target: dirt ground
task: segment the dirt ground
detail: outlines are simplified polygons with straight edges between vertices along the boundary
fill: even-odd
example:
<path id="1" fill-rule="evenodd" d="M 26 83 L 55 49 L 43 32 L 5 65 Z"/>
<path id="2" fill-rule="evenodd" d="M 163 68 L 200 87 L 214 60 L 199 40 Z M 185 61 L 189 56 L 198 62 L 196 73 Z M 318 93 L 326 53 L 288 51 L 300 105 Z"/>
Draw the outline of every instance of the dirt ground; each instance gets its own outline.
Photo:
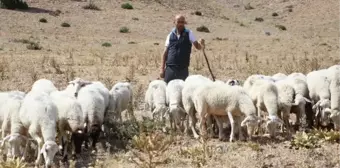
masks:
<path id="1" fill-rule="evenodd" d="M 28 91 L 35 80 L 42 78 L 52 79 L 58 88 L 63 89 L 69 80 L 79 77 L 89 80 L 101 80 L 109 89 L 118 81 L 131 81 L 134 87 L 136 104 L 135 115 L 139 118 L 147 113 L 141 110 L 145 91 L 149 81 L 158 78 L 161 56 L 166 36 L 173 27 L 172 19 L 176 13 L 183 13 L 187 18 L 187 27 L 193 31 L 197 39 L 202 38 L 206 39 L 206 50 L 212 69 L 217 79 L 225 80 L 229 78 L 244 80 L 247 76 L 257 73 L 272 75 L 278 73 L 307 72 L 340 63 L 339 48 L 339 0 L 322 1 L 318 0 L 255 0 L 251 1 L 223 0 L 208 1 L 202 0 L 181 1 L 177 0 L 159 0 L 121 1 L 99 0 L 93 1 L 101 10 L 86 10 L 82 8 L 90 2 L 63 0 L 32 0 L 27 2 L 32 9 L 25 11 L 0 10 L 0 87 L 1 91 L 14 90 Z M 340 153 L 339 144 L 325 144 L 316 149 L 289 149 L 288 141 L 282 140 L 259 140 L 252 143 L 239 142 L 233 143 L 212 140 L 207 143 L 213 151 L 213 156 L 202 166 L 207 167 L 239 168 L 262 167 L 278 167 L 325 168 L 340 167 Z M 186 136 L 177 136 L 176 141 L 164 155 L 170 161 L 159 167 L 197 167 L 191 158 L 182 153 L 183 148 L 193 148 L 200 145 L 198 141 Z M 82 166 L 121 167 L 137 167 L 131 160 L 134 156 L 129 151 L 118 151 L 112 154 L 104 152 L 89 156 L 91 164 L 87 158 Z M 210 76 L 202 52 L 193 49 L 190 67 L 190 74 L 200 74 Z M 133 6 L 133 10 L 122 9 L 121 4 L 129 1 Z M 27 47 L 31 41 L 40 46 L 41 50 L 32 50 Z M 205 25 L 211 33 L 198 32 L 196 28 Z M 127 27 L 130 33 L 120 33 L 121 27 Z M 245 5 L 249 3 L 254 9 L 246 10 Z M 202 11 L 202 16 L 191 14 L 196 11 Z M 96 166 L 92 163 L 96 158 L 101 163 Z M 64 22 L 69 23 L 71 27 L 61 27 Z M 47 23 L 38 22 L 41 18 L 45 18 Z M 278 25 L 284 26 L 287 30 L 280 30 Z M 101 46 L 105 43 L 110 43 L 109 47 Z M 56 10 L 62 11 L 57 17 Z"/>

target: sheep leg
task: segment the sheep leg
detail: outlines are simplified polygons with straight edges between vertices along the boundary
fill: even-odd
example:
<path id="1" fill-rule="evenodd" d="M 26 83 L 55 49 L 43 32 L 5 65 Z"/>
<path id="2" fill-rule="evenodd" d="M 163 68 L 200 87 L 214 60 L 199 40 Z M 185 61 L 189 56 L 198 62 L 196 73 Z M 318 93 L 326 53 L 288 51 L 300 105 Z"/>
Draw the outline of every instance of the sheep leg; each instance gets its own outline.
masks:
<path id="1" fill-rule="evenodd" d="M 37 158 L 35 162 L 35 167 L 39 167 L 40 163 L 41 165 L 42 160 L 41 153 L 40 152 L 43 146 L 43 140 L 39 137 L 35 137 L 34 140 L 35 138 L 38 144 L 38 148 L 37 151 L 38 153 Z"/>
<path id="2" fill-rule="evenodd" d="M 21 161 L 25 161 L 25 160 L 27 156 L 27 151 L 30 144 L 30 140 L 26 140 L 25 148 L 23 152 L 23 154 L 21 160 Z"/>
<path id="3" fill-rule="evenodd" d="M 67 137 L 64 133 L 61 138 L 62 138 L 63 153 L 63 162 L 67 162 L 68 158 L 68 149 L 67 151 L 68 147 L 68 142 Z"/>
<path id="4" fill-rule="evenodd" d="M 212 119 L 213 115 L 208 114 L 207 117 L 206 123 L 207 129 L 208 134 L 209 138 L 213 138 L 214 137 L 214 133 L 212 125 L 212 122 L 213 124 Z"/>
<path id="5" fill-rule="evenodd" d="M 226 137 L 223 131 L 223 123 L 221 119 L 219 117 L 215 116 L 213 117 L 215 118 L 219 131 L 219 140 L 221 141 L 225 141 L 226 139 Z"/>
<path id="6" fill-rule="evenodd" d="M 289 107 L 285 108 L 285 109 L 283 113 L 283 120 L 285 127 L 287 130 L 288 137 L 290 137 L 291 134 L 289 133 L 291 133 L 290 128 L 289 118 L 290 116 L 290 107 Z"/>
<path id="7" fill-rule="evenodd" d="M 198 136 L 197 132 L 195 128 L 195 124 L 196 126 L 197 120 L 194 112 L 194 108 L 189 115 L 190 115 L 191 121 L 190 126 L 194 136 L 194 138 L 198 139 L 199 138 L 199 134 Z"/>
<path id="8" fill-rule="evenodd" d="M 233 116 L 231 112 L 227 112 L 231 126 L 231 129 L 230 140 L 228 141 L 233 142 L 235 138 L 235 136 L 234 138 L 235 134 L 235 122 Z"/>

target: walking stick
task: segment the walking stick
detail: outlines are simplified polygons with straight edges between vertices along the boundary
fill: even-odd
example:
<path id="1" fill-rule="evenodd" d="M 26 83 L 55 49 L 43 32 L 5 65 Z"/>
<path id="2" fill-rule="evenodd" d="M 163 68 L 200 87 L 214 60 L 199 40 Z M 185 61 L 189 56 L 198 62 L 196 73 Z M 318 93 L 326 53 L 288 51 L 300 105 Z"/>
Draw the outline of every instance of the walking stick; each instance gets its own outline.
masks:
<path id="1" fill-rule="evenodd" d="M 203 51 L 203 54 L 205 58 L 209 71 L 213 81 L 215 81 L 215 76 L 214 76 L 210 67 L 210 65 L 207 57 L 205 51 L 205 46 L 202 51 Z"/>

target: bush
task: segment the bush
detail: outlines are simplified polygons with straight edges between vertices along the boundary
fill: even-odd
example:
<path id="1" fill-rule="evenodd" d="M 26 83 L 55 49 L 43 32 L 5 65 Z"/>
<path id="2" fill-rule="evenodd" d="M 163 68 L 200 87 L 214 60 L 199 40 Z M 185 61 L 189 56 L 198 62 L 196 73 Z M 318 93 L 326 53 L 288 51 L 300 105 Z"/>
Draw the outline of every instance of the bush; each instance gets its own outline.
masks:
<path id="1" fill-rule="evenodd" d="M 121 27 L 119 31 L 121 32 L 119 33 L 126 33 L 130 32 L 129 29 L 130 28 L 128 28 L 124 26 L 125 27 Z"/>
<path id="2" fill-rule="evenodd" d="M 70 27 L 70 24 L 65 22 L 64 22 L 60 25 L 63 27 Z"/>
<path id="3" fill-rule="evenodd" d="M 287 30 L 285 26 L 281 25 L 277 25 L 274 27 L 278 27 L 277 28 L 284 31 Z"/>
<path id="4" fill-rule="evenodd" d="M 112 46 L 111 43 L 106 42 L 101 45 L 104 47 L 111 47 Z"/>
<path id="5" fill-rule="evenodd" d="M 272 13 L 273 18 L 274 17 L 278 16 L 278 13 L 274 12 L 275 13 Z"/>
<path id="6" fill-rule="evenodd" d="M 42 18 L 38 21 L 42 23 L 47 23 L 47 20 L 44 18 Z"/>
<path id="7" fill-rule="evenodd" d="M 30 42 L 26 47 L 28 48 L 26 49 L 33 50 L 41 50 L 42 48 L 39 44 L 39 43 L 34 42 Z"/>
<path id="8" fill-rule="evenodd" d="M 263 22 L 264 20 L 264 19 L 260 17 L 256 17 L 255 20 L 255 21 L 259 22 Z"/>
<path id="9" fill-rule="evenodd" d="M 129 10 L 133 9 L 133 6 L 129 3 L 125 3 L 121 5 L 121 8 L 125 9 L 129 9 Z"/>
<path id="10" fill-rule="evenodd" d="M 209 33 L 210 32 L 208 28 L 205 26 L 200 26 L 199 28 L 198 26 L 196 30 L 200 32 L 204 32 Z"/>
<path id="11" fill-rule="evenodd" d="M 92 2 L 91 2 L 87 5 L 83 6 L 83 9 L 91 10 L 95 10 L 100 11 L 101 9 L 96 5 Z"/>
<path id="12" fill-rule="evenodd" d="M 16 9 L 27 9 L 29 8 L 27 4 L 27 3 L 22 0 L 0 0 L 0 8 L 9 9 L 13 10 Z"/>

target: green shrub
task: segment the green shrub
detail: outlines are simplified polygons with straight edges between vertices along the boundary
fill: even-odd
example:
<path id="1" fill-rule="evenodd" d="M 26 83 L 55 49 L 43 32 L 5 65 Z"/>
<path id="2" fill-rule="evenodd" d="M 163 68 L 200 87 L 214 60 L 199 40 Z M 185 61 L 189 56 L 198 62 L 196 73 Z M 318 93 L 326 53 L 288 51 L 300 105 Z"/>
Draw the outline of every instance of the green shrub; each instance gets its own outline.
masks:
<path id="1" fill-rule="evenodd" d="M 107 42 L 106 42 L 101 45 L 104 47 L 111 47 L 112 46 L 111 43 Z"/>
<path id="2" fill-rule="evenodd" d="M 42 23 L 47 23 L 47 20 L 44 18 L 42 18 L 38 21 Z"/>
<path id="3" fill-rule="evenodd" d="M 125 3 L 121 5 L 121 8 L 125 9 L 129 9 L 129 10 L 133 9 L 133 6 L 129 3 Z"/>
<path id="4" fill-rule="evenodd" d="M 83 6 L 83 9 L 91 10 L 95 10 L 100 11 L 101 9 L 96 5 L 92 2 L 91 2 L 87 5 Z"/>
<path id="5" fill-rule="evenodd" d="M 119 31 L 121 32 L 119 33 L 126 33 L 130 32 L 129 29 L 130 28 L 128 28 L 124 26 L 125 27 L 121 27 Z"/>
<path id="6" fill-rule="evenodd" d="M 26 2 L 22 0 L 0 0 L 0 8 L 9 9 L 13 10 L 16 9 L 27 9 L 29 8 Z"/>
<path id="7" fill-rule="evenodd" d="M 60 25 L 63 27 L 70 27 L 70 24 L 65 22 L 64 22 Z"/>
<path id="8" fill-rule="evenodd" d="M 200 32 L 204 32 L 209 33 L 210 32 L 208 28 L 206 26 L 202 25 L 202 26 L 196 28 L 196 30 Z"/>

